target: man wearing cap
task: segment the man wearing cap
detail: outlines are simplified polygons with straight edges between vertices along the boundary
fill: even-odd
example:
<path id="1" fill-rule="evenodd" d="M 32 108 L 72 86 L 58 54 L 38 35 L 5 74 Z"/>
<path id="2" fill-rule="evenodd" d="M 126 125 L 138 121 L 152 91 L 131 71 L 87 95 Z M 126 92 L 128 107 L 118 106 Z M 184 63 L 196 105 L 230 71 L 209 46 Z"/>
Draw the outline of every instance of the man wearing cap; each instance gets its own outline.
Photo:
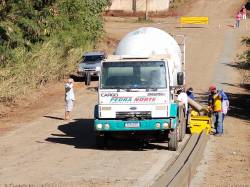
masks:
<path id="1" fill-rule="evenodd" d="M 73 87 L 73 82 L 74 82 L 72 78 L 68 79 L 66 84 L 65 85 L 65 101 L 66 105 L 65 112 L 65 120 L 69 120 L 70 118 L 70 112 L 72 111 L 73 107 L 73 103 L 75 99 L 75 97 Z"/>
<path id="2" fill-rule="evenodd" d="M 190 99 L 195 100 L 195 97 L 193 93 L 193 88 L 191 87 L 189 88 L 188 89 L 186 92 L 187 95 Z"/>
<path id="3" fill-rule="evenodd" d="M 217 135 L 219 136 L 223 134 L 223 123 L 222 106 L 222 97 L 220 93 L 217 90 L 215 85 L 213 85 L 209 87 L 209 89 L 210 93 L 208 103 L 209 108 L 212 109 L 214 117 L 214 124 L 216 131 L 215 135 Z"/>

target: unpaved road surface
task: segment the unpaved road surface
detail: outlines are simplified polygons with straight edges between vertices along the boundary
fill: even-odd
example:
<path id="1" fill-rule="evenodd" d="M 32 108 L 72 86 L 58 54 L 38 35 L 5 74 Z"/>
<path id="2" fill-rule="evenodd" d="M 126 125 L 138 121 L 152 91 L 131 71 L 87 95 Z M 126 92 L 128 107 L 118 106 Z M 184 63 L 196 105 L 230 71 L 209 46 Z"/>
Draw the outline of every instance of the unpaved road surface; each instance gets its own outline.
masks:
<path id="1" fill-rule="evenodd" d="M 1 145 L 0 150 L 0 180 L 1 184 L 52 184 L 66 186 L 88 185 L 89 186 L 101 185 L 106 186 L 131 186 L 131 184 L 147 184 L 157 175 L 159 171 L 170 158 L 178 154 L 177 152 L 168 152 L 166 144 L 155 145 L 151 143 L 144 151 L 140 151 L 134 146 L 129 146 L 123 142 L 119 145 L 113 144 L 109 150 L 96 150 L 94 136 L 92 125 L 93 119 L 92 110 L 96 101 L 96 93 L 93 89 L 88 90 L 80 87 L 77 91 L 77 100 L 75 104 L 75 111 L 72 121 L 68 122 L 61 120 L 64 111 L 62 103 L 58 110 L 48 111 L 42 116 L 29 123 L 18 125 L 23 126 L 6 134 L 0 138 Z M 63 102 L 63 97 L 58 98 Z"/>
<path id="2" fill-rule="evenodd" d="M 10 117 L 0 119 L 1 128 L 0 147 L 0 185 L 10 184 L 43 185 L 41 184 L 64 186 L 149 186 L 165 165 L 179 153 L 177 152 L 169 152 L 166 148 L 166 144 L 151 144 L 142 151 L 131 145 L 120 141 L 118 145 L 112 141 L 110 150 L 98 150 L 94 147 L 95 142 L 91 125 L 93 121 L 93 108 L 97 100 L 97 94 L 95 90 L 97 83 L 93 82 L 92 87 L 86 88 L 82 82 L 76 84 L 76 101 L 72 120 L 68 122 L 62 121 L 64 111 L 63 94 L 63 83 L 49 87 L 47 92 L 34 104 L 11 113 Z M 174 34 L 185 34 L 187 38 L 187 85 L 193 87 L 197 95 L 203 97 L 211 83 L 216 83 L 232 94 L 236 100 L 240 98 L 240 94 L 248 94 L 238 88 L 239 78 L 237 72 L 229 65 L 236 55 L 237 43 L 241 36 L 246 35 L 246 29 L 243 22 L 241 28 L 237 30 L 231 27 L 234 23 L 233 14 L 243 1 L 227 0 L 196 0 L 187 15 L 202 16 L 209 16 L 210 25 L 202 27 L 188 27 L 180 28 L 177 18 L 156 19 L 151 23 L 139 23 L 132 19 L 126 19 L 106 18 L 105 29 L 109 38 L 113 41 L 117 41 L 130 31 L 143 26 L 151 26 L 160 28 Z M 198 186 L 214 186 L 222 184 L 226 186 L 236 177 L 241 180 L 241 184 L 249 184 L 249 170 L 245 170 L 249 164 L 249 145 L 246 140 L 249 140 L 249 119 L 247 115 L 242 116 L 240 110 L 235 110 L 232 115 L 225 120 L 225 136 L 219 138 L 211 137 L 208 146 L 209 157 L 205 167 L 200 167 L 200 173 L 192 184 Z M 237 158 L 231 155 L 224 159 L 231 151 L 236 153 Z M 241 172 L 237 171 L 238 163 L 241 163 Z M 225 172 L 231 177 L 225 179 Z M 235 152 L 231 145 L 238 148 Z M 221 183 L 221 178 L 228 180 Z M 11 126 L 11 131 L 5 128 Z M 226 45 L 233 45 L 229 49 Z M 238 127 L 242 131 L 237 131 Z M 211 183 L 210 180 L 216 181 Z"/>

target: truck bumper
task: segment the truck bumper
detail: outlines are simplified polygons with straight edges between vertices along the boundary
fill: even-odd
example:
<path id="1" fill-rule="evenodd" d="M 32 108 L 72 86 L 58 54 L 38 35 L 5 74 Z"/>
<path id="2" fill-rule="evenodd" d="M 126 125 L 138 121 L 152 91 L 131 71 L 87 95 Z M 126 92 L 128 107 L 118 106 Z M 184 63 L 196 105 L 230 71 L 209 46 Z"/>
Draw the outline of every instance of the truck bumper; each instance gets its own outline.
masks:
<path id="1" fill-rule="evenodd" d="M 126 120 L 106 119 L 105 120 L 99 119 L 95 119 L 94 123 L 94 127 L 95 131 L 147 131 L 154 130 L 152 131 L 159 130 L 166 130 L 175 128 L 177 119 L 172 119 L 168 118 L 166 119 L 156 119 L 136 120 Z"/>
<path id="2" fill-rule="evenodd" d="M 77 72 L 78 76 L 83 77 L 85 77 L 87 71 L 88 72 L 89 72 L 91 76 L 98 77 L 99 76 L 99 72 L 94 70 L 86 71 L 88 70 L 84 71 L 79 71 Z"/>

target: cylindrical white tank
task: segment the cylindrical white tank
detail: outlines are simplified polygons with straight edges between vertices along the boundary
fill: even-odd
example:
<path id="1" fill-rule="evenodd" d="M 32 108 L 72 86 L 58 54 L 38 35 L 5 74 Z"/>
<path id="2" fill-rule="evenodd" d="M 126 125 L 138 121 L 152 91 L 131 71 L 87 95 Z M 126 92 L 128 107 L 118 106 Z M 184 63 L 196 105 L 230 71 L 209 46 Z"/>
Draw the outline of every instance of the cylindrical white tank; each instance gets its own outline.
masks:
<path id="1" fill-rule="evenodd" d="M 174 38 L 170 35 L 164 31 L 157 28 L 149 27 L 143 27 L 129 33 L 121 40 L 116 49 L 115 55 L 123 55 L 133 57 L 131 56 L 140 57 L 149 57 L 155 55 L 165 55 L 167 59 L 169 66 L 170 74 L 174 75 L 173 76 L 173 85 L 177 85 L 177 72 L 181 72 L 182 70 L 181 54 L 181 50 L 178 44 Z"/>

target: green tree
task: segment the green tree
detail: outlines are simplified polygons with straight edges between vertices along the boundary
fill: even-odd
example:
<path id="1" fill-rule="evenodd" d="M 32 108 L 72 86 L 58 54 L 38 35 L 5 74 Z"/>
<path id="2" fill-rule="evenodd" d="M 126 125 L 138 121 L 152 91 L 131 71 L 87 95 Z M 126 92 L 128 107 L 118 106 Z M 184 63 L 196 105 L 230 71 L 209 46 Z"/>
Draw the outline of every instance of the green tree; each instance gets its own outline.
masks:
<path id="1" fill-rule="evenodd" d="M 26 89 L 35 88 L 51 80 L 56 80 L 61 78 L 73 71 L 76 66 L 77 61 L 81 56 L 83 49 L 90 49 L 94 47 L 97 41 L 103 35 L 103 24 L 101 15 L 103 11 L 108 4 L 108 0 L 1 0 L 0 3 L 0 102 L 13 101 L 18 96 L 26 93 Z"/>

